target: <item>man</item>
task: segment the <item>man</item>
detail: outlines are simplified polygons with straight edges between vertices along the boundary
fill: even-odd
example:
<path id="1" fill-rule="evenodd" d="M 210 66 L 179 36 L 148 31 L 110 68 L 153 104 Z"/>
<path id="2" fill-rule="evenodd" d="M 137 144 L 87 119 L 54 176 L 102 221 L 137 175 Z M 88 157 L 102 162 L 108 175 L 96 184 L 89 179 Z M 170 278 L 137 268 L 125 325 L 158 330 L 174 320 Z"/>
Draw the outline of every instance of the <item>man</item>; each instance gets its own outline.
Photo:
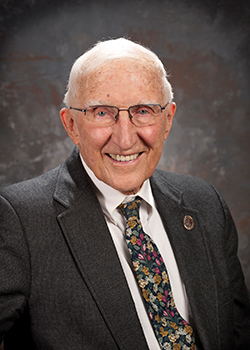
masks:
<path id="1" fill-rule="evenodd" d="M 172 99 L 172 91 L 162 64 L 155 54 L 141 46 L 125 39 L 118 39 L 99 43 L 76 61 L 72 68 L 65 100 L 66 107 L 59 112 L 64 126 L 76 147 L 70 157 L 59 167 L 37 178 L 1 190 L 0 229 L 0 341 L 4 339 L 6 349 L 28 348 L 37 349 L 132 349 L 136 350 L 181 349 L 232 350 L 250 348 L 250 301 L 237 255 L 237 234 L 227 206 L 214 187 L 200 179 L 155 170 L 162 153 L 163 145 L 170 131 L 176 107 Z M 157 309 L 167 296 L 172 296 L 161 316 L 148 312 L 144 288 L 136 276 L 136 263 L 131 257 L 130 238 L 124 239 L 129 230 L 125 210 L 129 205 L 134 209 L 140 201 L 141 224 L 134 216 L 140 237 L 148 235 L 149 246 L 157 245 L 160 255 L 156 263 L 166 267 L 164 284 L 172 288 L 159 294 L 159 283 L 151 282 L 158 291 L 147 304 Z M 168 321 L 171 303 L 180 320 L 180 324 Z M 145 252 L 146 247 L 137 240 L 133 245 Z M 163 318 L 167 322 L 158 331 L 154 331 Z M 146 272 L 144 282 L 149 285 L 151 273 Z M 149 262 L 144 271 L 149 271 L 150 258 L 141 257 Z M 180 339 L 186 338 L 185 345 Z"/>

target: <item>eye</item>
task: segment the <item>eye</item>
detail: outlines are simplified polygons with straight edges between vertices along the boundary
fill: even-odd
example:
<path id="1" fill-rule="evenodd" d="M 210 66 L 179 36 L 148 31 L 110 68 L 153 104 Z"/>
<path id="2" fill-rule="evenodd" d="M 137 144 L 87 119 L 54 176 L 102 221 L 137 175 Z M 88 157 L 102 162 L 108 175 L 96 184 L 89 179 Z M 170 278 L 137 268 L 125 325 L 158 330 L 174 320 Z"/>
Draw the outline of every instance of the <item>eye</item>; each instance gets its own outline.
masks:
<path id="1" fill-rule="evenodd" d="M 102 118 L 108 115 L 109 113 L 108 114 L 108 109 L 104 107 L 100 106 L 97 106 L 99 107 L 95 107 L 93 110 L 93 113 L 95 117 L 100 117 Z"/>
<path id="2" fill-rule="evenodd" d="M 117 109 L 116 107 L 106 106 L 93 106 L 92 109 L 92 115 L 96 118 L 101 118 L 99 119 L 106 118 L 113 118 L 115 117 L 117 113 Z"/>
<path id="3" fill-rule="evenodd" d="M 133 113 L 139 117 L 142 116 L 147 116 L 152 115 L 153 112 L 151 108 L 149 107 L 151 106 L 145 105 L 138 105 L 140 106 L 135 106 L 135 110 L 134 108 Z"/>
<path id="4" fill-rule="evenodd" d="M 105 110 L 101 110 L 95 113 L 95 114 L 100 117 L 103 117 L 107 115 L 107 112 L 103 111 Z"/>
<path id="5" fill-rule="evenodd" d="M 145 115 L 149 114 L 149 110 L 144 108 L 141 108 L 136 112 L 141 115 Z"/>

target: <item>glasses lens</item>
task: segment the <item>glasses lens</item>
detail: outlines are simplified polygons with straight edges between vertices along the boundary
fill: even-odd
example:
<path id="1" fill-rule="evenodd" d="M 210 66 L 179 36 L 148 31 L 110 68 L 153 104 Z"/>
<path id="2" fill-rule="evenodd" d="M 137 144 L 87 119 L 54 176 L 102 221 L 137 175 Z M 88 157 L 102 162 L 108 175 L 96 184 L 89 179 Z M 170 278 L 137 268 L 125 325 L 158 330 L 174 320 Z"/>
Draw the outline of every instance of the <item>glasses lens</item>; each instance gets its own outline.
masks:
<path id="1" fill-rule="evenodd" d="M 106 106 L 91 106 L 86 108 L 86 118 L 91 122 L 94 124 L 99 125 L 105 125 L 105 126 L 114 124 L 116 120 L 116 116 L 118 113 L 118 108 L 114 107 Z"/>
<path id="2" fill-rule="evenodd" d="M 161 111 L 161 109 L 160 105 L 154 104 L 150 104 L 148 105 L 139 105 L 131 107 L 130 108 L 130 113 L 133 119 L 133 123 L 137 125 L 147 125 L 152 124 L 157 122 L 157 118 L 159 115 Z"/>

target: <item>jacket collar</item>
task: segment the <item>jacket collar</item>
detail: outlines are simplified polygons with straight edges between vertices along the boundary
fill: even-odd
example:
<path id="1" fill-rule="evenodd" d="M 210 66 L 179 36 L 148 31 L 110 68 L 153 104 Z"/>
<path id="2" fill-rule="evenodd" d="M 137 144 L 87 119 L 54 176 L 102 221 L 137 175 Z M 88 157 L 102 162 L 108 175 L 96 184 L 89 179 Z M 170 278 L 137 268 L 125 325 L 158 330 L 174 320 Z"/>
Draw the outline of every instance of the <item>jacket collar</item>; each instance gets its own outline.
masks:
<path id="1" fill-rule="evenodd" d="M 85 192 L 90 185 L 91 187 L 91 182 L 88 176 L 84 170 L 79 156 L 78 147 L 75 147 L 72 153 L 60 167 L 59 169 L 58 178 L 56 186 L 54 193 L 54 199 L 64 206 L 65 208 L 69 208 L 81 195 L 81 194 Z"/>

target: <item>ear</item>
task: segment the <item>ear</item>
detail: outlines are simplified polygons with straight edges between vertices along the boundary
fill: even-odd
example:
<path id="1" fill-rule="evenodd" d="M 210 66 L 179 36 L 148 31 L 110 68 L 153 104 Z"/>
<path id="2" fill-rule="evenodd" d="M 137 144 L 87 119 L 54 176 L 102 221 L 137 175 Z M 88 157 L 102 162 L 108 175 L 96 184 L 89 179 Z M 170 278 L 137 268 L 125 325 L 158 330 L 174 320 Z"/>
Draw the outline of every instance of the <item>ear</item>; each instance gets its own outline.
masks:
<path id="1" fill-rule="evenodd" d="M 79 143 L 79 134 L 77 125 L 76 121 L 76 117 L 73 112 L 69 109 L 67 108 L 62 108 L 60 112 L 60 115 L 62 123 L 63 124 L 66 131 L 71 139 L 75 145 L 78 145 Z"/>
<path id="2" fill-rule="evenodd" d="M 170 102 L 172 103 L 169 103 L 166 109 L 166 129 L 164 137 L 164 140 L 166 140 L 168 136 L 172 126 L 173 119 L 176 109 L 176 104 L 174 102 Z"/>

